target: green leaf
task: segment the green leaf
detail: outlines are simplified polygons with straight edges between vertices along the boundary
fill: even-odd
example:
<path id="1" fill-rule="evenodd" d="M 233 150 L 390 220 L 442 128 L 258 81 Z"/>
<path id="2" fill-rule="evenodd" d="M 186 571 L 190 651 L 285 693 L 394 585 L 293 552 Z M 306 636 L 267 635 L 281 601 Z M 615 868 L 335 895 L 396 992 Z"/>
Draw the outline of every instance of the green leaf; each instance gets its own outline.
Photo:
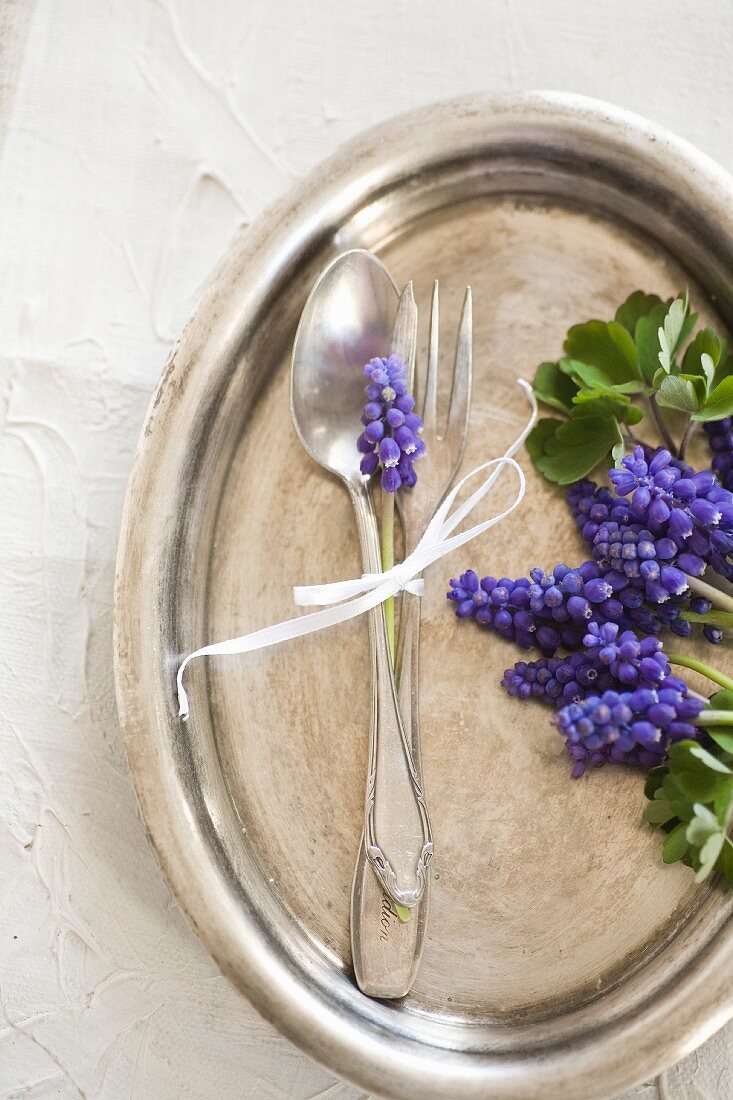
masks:
<path id="1" fill-rule="evenodd" d="M 644 385 L 641 380 L 636 379 L 621 383 L 614 383 L 605 370 L 599 367 L 568 358 L 561 358 L 558 363 L 560 369 L 571 377 L 580 386 L 591 389 L 599 387 L 609 389 L 617 393 L 638 393 L 643 391 Z"/>
<path id="2" fill-rule="evenodd" d="M 699 800 L 708 802 L 713 800 L 717 792 L 725 781 L 722 777 L 703 765 L 697 770 L 690 768 L 681 769 L 676 773 L 680 789 L 685 797 L 692 801 Z"/>
<path id="3" fill-rule="evenodd" d="M 697 759 L 704 763 L 707 767 L 714 771 L 725 774 L 733 774 L 730 768 L 717 758 L 701 746 L 698 745 L 691 749 L 691 754 Z"/>
<path id="4" fill-rule="evenodd" d="M 727 753 L 733 753 L 733 732 L 728 732 L 726 728 L 714 727 L 709 730 L 709 734 L 713 741 Z"/>
<path id="5" fill-rule="evenodd" d="M 673 863 L 683 858 L 688 848 L 688 843 L 686 835 L 686 826 L 684 822 L 680 822 L 668 835 L 664 843 L 662 851 L 662 856 L 664 863 L 669 864 Z"/>
<path id="6" fill-rule="evenodd" d="M 616 432 L 616 440 L 611 449 L 611 461 L 613 466 L 620 467 L 625 454 L 625 443 L 619 426 L 618 421 L 614 420 Z"/>
<path id="7" fill-rule="evenodd" d="M 684 346 L 695 327 L 698 318 L 697 314 L 688 314 L 683 325 L 678 344 L 678 351 Z M 689 308 L 689 302 L 686 294 L 685 299 L 686 308 Z"/>
<path id="8" fill-rule="evenodd" d="M 650 770 L 645 781 L 644 791 L 646 798 L 652 800 L 655 796 L 657 791 L 661 789 L 669 770 L 664 766 L 659 766 Z"/>
<path id="9" fill-rule="evenodd" d="M 656 798 L 644 808 L 643 816 L 646 821 L 652 824 L 660 825 L 677 817 L 667 799 L 656 799 Z"/>
<path id="10" fill-rule="evenodd" d="M 637 290 L 631 294 L 617 310 L 614 319 L 625 328 L 633 337 L 639 319 L 648 315 L 656 308 L 661 307 L 666 313 L 666 307 L 660 298 L 654 294 L 647 294 L 643 291 Z"/>
<path id="11" fill-rule="evenodd" d="M 703 375 L 706 379 L 708 388 L 712 387 L 715 371 L 720 361 L 723 346 L 720 340 L 712 328 L 707 327 L 700 330 L 688 347 L 684 356 L 682 366 L 683 373 L 690 375 Z"/>
<path id="12" fill-rule="evenodd" d="M 715 365 L 713 359 L 708 353 L 704 352 L 701 357 L 701 367 L 705 377 L 706 383 L 706 392 L 710 390 L 712 387 L 715 374 Z"/>
<path id="13" fill-rule="evenodd" d="M 695 881 L 699 883 L 705 880 L 713 870 L 722 848 L 725 841 L 725 834 L 721 831 L 710 836 L 700 850 L 700 867 L 695 876 Z"/>
<path id="14" fill-rule="evenodd" d="M 555 418 L 540 418 L 537 423 L 528 436 L 525 445 L 528 452 L 534 462 L 543 455 L 545 442 L 554 435 L 556 430 L 563 422 Z"/>
<path id="15" fill-rule="evenodd" d="M 733 691 L 726 689 L 721 689 L 713 694 L 710 698 L 709 702 L 712 707 L 717 710 L 729 710 L 733 711 Z"/>
<path id="16" fill-rule="evenodd" d="M 729 884 L 733 883 L 733 848 L 730 843 L 724 843 L 721 853 L 718 859 L 716 867 L 717 872 L 723 875 Z"/>
<path id="17" fill-rule="evenodd" d="M 721 352 L 721 357 L 716 369 L 713 388 L 725 379 L 733 374 L 733 355 L 728 355 L 726 342 L 722 341 L 723 346 Z"/>
<path id="18" fill-rule="evenodd" d="M 675 353 L 680 340 L 687 315 L 687 306 L 685 301 L 678 297 L 670 306 L 663 323 L 658 330 L 658 336 L 660 348 L 658 355 L 658 361 L 667 374 L 671 372 Z"/>
<path id="19" fill-rule="evenodd" d="M 656 372 L 661 371 L 666 374 L 660 366 L 659 361 L 660 346 L 658 333 L 667 314 L 668 304 L 660 303 L 646 316 L 639 318 L 636 325 L 634 335 L 637 351 L 639 375 L 648 382 L 651 382 Z"/>
<path id="20" fill-rule="evenodd" d="M 608 453 L 617 440 L 618 429 L 615 420 L 584 416 L 562 422 L 555 432 L 543 441 L 544 454 L 535 459 L 536 466 L 549 480 L 559 484 L 569 484 L 586 476 Z"/>
<path id="21" fill-rule="evenodd" d="M 579 390 L 573 399 L 573 416 L 580 416 L 594 415 L 604 417 L 615 417 L 621 420 L 631 403 L 628 396 L 605 387 L 598 387 L 591 389 Z"/>
<path id="22" fill-rule="evenodd" d="M 652 388 L 655 392 L 658 391 L 661 385 L 668 376 L 664 370 L 660 367 L 658 367 L 653 377 Z"/>
<path id="23" fill-rule="evenodd" d="M 693 419 L 699 421 L 717 420 L 730 416 L 733 411 L 733 376 L 729 376 L 719 383 L 711 392 L 703 408 L 693 415 Z"/>
<path id="24" fill-rule="evenodd" d="M 697 847 L 701 847 L 710 836 L 720 831 L 720 827 L 716 815 L 704 805 L 700 803 L 694 804 L 695 816 L 689 824 L 686 833 L 688 841 Z"/>
<path id="25" fill-rule="evenodd" d="M 733 807 L 733 783 L 729 783 L 726 787 L 722 787 L 716 795 L 714 802 L 714 811 L 717 819 L 721 827 L 726 828 L 729 822 L 729 818 Z"/>
<path id="26" fill-rule="evenodd" d="M 693 382 L 680 376 L 668 375 L 662 382 L 657 394 L 657 403 L 662 406 L 690 413 L 697 411 L 700 403 Z"/>
<path id="27" fill-rule="evenodd" d="M 707 767 L 705 763 L 696 757 L 691 750 L 698 747 L 694 741 L 683 741 L 670 746 L 670 770 L 682 795 L 695 803 L 711 802 L 718 790 L 727 780 L 719 773 Z"/>
<path id="28" fill-rule="evenodd" d="M 719 745 L 723 752 L 733 752 L 733 723 L 729 726 L 713 726 L 708 732 L 714 741 L 715 745 Z"/>
<path id="29" fill-rule="evenodd" d="M 644 416 L 643 410 L 634 404 L 630 404 L 622 418 L 624 422 L 630 426 L 634 426 L 642 420 Z"/>
<path id="30" fill-rule="evenodd" d="M 611 386 L 638 381 L 636 346 L 630 334 L 622 325 L 615 321 L 607 323 L 596 320 L 592 320 L 584 324 L 573 326 L 568 332 L 564 346 L 565 354 L 573 361 L 595 369 L 601 375 L 595 380 Z"/>
<path id="31" fill-rule="evenodd" d="M 573 400 L 578 391 L 577 385 L 565 372 L 561 371 L 557 363 L 545 362 L 539 365 L 536 372 L 533 388 L 538 400 L 549 406 L 569 414 L 571 410 Z"/>

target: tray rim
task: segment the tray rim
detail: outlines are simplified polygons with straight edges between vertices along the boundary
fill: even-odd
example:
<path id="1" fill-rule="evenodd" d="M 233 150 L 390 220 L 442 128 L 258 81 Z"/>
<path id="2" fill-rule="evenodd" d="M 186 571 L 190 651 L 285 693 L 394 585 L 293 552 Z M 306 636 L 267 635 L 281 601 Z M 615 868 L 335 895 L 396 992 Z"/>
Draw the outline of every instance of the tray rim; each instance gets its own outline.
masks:
<path id="1" fill-rule="evenodd" d="M 118 709 L 132 775 L 148 834 L 167 880 L 190 925 L 226 975 L 280 1031 L 332 1071 L 383 1096 L 457 1097 L 539 1097 L 561 1087 L 566 1097 L 610 1097 L 652 1076 L 690 1051 L 733 1016 L 733 995 L 723 977 L 733 957 L 733 929 L 729 920 L 686 971 L 686 981 L 673 983 L 659 1002 L 638 1004 L 633 1015 L 582 1044 L 570 1041 L 529 1057 L 471 1056 L 434 1047 L 431 1061 L 401 1037 L 395 1017 L 389 1041 L 383 1042 L 384 1017 L 376 1012 L 373 1029 L 345 1017 L 349 1007 L 336 996 L 330 1004 L 306 987 L 274 953 L 256 906 L 243 911 L 241 893 L 207 862 L 210 846 L 191 820 L 170 750 L 171 716 L 158 706 L 154 725 L 143 693 L 140 660 L 146 637 L 158 657 L 160 594 L 142 566 L 149 557 L 149 544 L 163 551 L 165 530 L 145 529 L 139 505 L 156 497 L 148 470 L 158 460 L 166 414 L 187 388 L 196 391 L 194 366 L 212 335 L 212 314 L 255 312 L 280 265 L 326 241 L 350 192 L 371 175 L 387 180 L 410 167 L 403 136 L 424 126 L 469 143 L 509 125 L 528 130 L 544 125 L 557 135 L 615 144 L 619 153 L 668 169 L 667 156 L 675 159 L 678 186 L 686 186 L 714 218 L 733 206 L 733 180 L 715 162 L 682 139 L 636 115 L 612 105 L 569 93 L 540 92 L 517 95 L 470 95 L 424 107 L 375 126 L 348 142 L 262 213 L 230 249 L 204 289 L 173 350 L 150 403 L 128 486 L 120 531 L 115 585 L 114 660 Z M 244 265 L 252 276 L 246 300 L 235 303 L 227 296 Z M 658 1041 L 670 1016 L 686 1022 L 674 1036 Z"/>

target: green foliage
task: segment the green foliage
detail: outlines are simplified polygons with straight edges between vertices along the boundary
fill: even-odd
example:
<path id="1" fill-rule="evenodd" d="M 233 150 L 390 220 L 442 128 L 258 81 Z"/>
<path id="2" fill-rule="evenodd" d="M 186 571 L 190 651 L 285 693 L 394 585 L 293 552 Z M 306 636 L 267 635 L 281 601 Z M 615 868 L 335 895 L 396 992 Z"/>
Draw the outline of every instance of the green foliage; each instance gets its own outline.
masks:
<path id="1" fill-rule="evenodd" d="M 663 317 L 666 312 L 666 306 L 658 296 L 653 294 L 647 294 L 642 291 L 634 291 L 616 311 L 615 321 L 623 325 L 632 337 L 636 335 L 638 320 L 651 316 L 657 310 L 661 309 Z"/>
<path id="2" fill-rule="evenodd" d="M 700 421 L 717 420 L 730 416 L 733 411 L 733 374 L 721 381 L 694 413 L 693 419 Z"/>
<path id="3" fill-rule="evenodd" d="M 560 423 L 552 435 L 545 440 L 542 455 L 535 460 L 536 467 L 550 480 L 558 484 L 570 484 L 582 478 L 607 456 L 618 440 L 616 421 L 611 417 L 581 415 Z"/>
<path id="4" fill-rule="evenodd" d="M 627 442 L 633 442 L 629 430 L 645 416 L 639 401 L 654 400 L 658 418 L 666 408 L 696 420 L 714 420 L 733 415 L 733 356 L 728 356 L 725 344 L 710 327 L 703 328 L 691 339 L 697 316 L 691 313 L 686 295 L 665 302 L 656 295 L 636 290 L 618 307 L 613 321 L 592 320 L 570 327 L 564 343 L 565 355 L 556 362 L 543 362 L 537 370 L 533 388 L 538 399 L 563 417 L 541 420 L 526 442 L 531 457 L 545 477 L 558 484 L 568 484 L 591 473 L 598 463 L 620 463 Z"/>
<path id="5" fill-rule="evenodd" d="M 538 366 L 534 381 L 534 390 L 539 401 L 570 416 L 573 400 L 578 392 L 578 386 L 572 378 L 562 371 L 557 363 L 545 362 Z"/>
<path id="6" fill-rule="evenodd" d="M 701 882 L 714 871 L 721 873 L 725 880 L 733 885 L 733 842 L 730 836 L 733 812 L 733 693 L 726 691 L 714 695 L 710 705 L 718 711 L 731 711 L 731 726 L 712 732 L 714 744 L 708 749 L 691 740 L 679 742 L 672 746 L 667 764 L 650 772 L 645 787 L 648 802 L 643 815 L 646 821 L 663 829 L 666 834 L 662 850 L 662 858 L 665 863 L 683 862 L 694 870 L 696 881 Z"/>
<path id="7" fill-rule="evenodd" d="M 598 382 L 610 386 L 622 385 L 626 383 L 637 383 L 639 379 L 635 343 L 627 330 L 615 321 L 607 323 L 592 320 L 584 324 L 575 325 L 568 331 L 564 346 L 567 357 L 573 362 L 594 368 Z"/>

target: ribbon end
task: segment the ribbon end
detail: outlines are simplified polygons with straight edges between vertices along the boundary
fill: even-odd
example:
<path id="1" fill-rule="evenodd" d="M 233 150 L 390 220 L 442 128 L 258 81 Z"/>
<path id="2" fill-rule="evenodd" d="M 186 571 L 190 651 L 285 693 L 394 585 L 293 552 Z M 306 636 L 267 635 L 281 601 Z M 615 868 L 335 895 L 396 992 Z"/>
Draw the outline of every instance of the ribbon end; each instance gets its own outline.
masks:
<path id="1" fill-rule="evenodd" d="M 183 686 L 182 679 L 183 670 L 186 662 L 183 663 L 179 669 L 177 676 L 177 691 L 179 707 L 178 715 L 185 723 L 189 717 L 189 704 L 187 694 Z"/>

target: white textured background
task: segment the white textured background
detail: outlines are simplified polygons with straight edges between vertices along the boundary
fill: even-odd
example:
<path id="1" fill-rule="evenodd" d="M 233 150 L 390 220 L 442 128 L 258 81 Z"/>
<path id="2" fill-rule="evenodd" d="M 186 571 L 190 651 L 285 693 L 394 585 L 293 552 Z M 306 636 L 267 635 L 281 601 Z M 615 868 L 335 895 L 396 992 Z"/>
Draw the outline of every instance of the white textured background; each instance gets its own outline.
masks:
<path id="1" fill-rule="evenodd" d="M 0 563 L 0 885 L 0 1097 L 127 1098 L 316 1098 L 355 1100 L 363 1094 L 334 1080 L 274 1033 L 226 983 L 187 929 L 162 879 L 139 818 L 116 722 L 111 665 L 111 609 L 114 553 L 125 484 L 148 399 L 198 288 L 230 239 L 287 185 L 356 131 L 411 106 L 474 89 L 562 88 L 612 100 L 676 129 L 733 171 L 733 9 L 722 0 L 361 0 L 0 0 Z M 634 1100 L 728 1100 L 733 1094 L 733 1026 L 667 1074 L 633 1093 Z"/>

